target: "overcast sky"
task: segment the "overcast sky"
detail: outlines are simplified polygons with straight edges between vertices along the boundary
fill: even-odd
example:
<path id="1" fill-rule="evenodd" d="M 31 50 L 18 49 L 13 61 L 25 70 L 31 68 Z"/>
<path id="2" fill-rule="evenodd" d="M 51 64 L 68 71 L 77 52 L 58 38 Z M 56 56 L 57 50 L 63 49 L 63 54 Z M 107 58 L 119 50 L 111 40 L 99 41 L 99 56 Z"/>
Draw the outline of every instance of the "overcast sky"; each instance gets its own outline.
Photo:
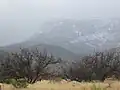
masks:
<path id="1" fill-rule="evenodd" d="M 120 0 L 0 0 L 0 46 L 22 41 L 27 39 L 35 33 L 40 31 L 40 26 L 45 20 L 53 18 L 73 18 L 77 19 L 86 18 L 99 17 L 103 18 L 114 17 L 119 17 L 120 15 Z"/>

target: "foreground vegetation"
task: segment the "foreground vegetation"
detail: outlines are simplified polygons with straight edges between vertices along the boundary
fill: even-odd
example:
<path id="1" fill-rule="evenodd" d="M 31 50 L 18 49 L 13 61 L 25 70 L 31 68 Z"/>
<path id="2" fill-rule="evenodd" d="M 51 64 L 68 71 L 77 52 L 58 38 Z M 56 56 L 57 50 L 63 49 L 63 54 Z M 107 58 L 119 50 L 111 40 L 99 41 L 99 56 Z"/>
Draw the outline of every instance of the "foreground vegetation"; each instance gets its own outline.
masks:
<path id="1" fill-rule="evenodd" d="M 107 88 L 105 83 L 104 82 L 107 77 L 108 78 L 112 78 L 116 80 L 119 80 L 120 78 L 120 53 L 119 51 L 109 52 L 98 52 L 93 55 L 86 56 L 75 62 L 65 61 L 60 58 L 55 58 L 53 55 L 49 54 L 45 51 L 43 53 L 36 49 L 35 50 L 25 49 L 20 49 L 20 52 L 14 52 L 8 53 L 8 52 L 0 54 L 0 82 L 4 84 L 11 84 L 16 88 L 25 88 L 27 88 L 22 90 L 33 90 L 34 85 L 39 85 L 34 88 L 35 89 L 42 88 L 46 90 L 54 90 L 67 89 L 74 90 L 78 89 L 87 90 L 110 90 L 111 86 L 111 83 L 108 82 L 108 84 Z M 83 83 L 83 81 L 86 82 L 90 82 L 97 81 L 102 82 L 104 83 Z M 58 83 L 46 83 L 48 81 L 45 81 L 45 83 L 42 82 L 44 81 L 42 80 L 54 81 Z M 61 81 L 63 78 L 65 82 L 60 83 L 60 79 Z M 44 85 L 46 85 L 50 88 L 45 89 Z M 87 85 L 89 86 L 82 87 L 82 85 Z M 63 87 L 59 87 L 62 83 Z M 58 79 L 56 80 L 56 78 L 60 78 Z M 54 69 L 57 68 L 57 70 Z M 119 84 L 119 82 L 116 83 Z M 41 82 L 39 83 L 36 82 Z M 105 84 L 105 88 L 104 86 Z"/>

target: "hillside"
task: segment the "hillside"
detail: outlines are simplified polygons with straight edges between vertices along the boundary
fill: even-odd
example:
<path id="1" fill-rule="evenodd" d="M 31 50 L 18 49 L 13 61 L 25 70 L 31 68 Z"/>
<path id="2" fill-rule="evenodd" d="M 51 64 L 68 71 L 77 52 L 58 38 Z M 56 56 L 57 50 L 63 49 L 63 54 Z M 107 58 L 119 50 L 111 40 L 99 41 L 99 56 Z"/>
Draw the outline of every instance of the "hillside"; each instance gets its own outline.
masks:
<path id="1" fill-rule="evenodd" d="M 97 51 L 108 49 L 119 46 L 120 38 L 119 36 L 120 32 L 120 19 L 112 18 L 114 19 L 100 19 L 76 20 L 66 19 L 53 21 L 49 21 L 43 24 L 43 25 L 40 29 L 40 33 L 38 33 L 34 35 L 28 41 L 28 42 L 32 42 L 37 44 L 38 43 L 42 43 L 54 45 L 60 46 L 80 55 L 85 55 L 92 52 Z"/>
<path id="2" fill-rule="evenodd" d="M 61 58 L 69 60 L 69 59 L 73 60 L 74 59 L 79 59 L 80 56 L 84 56 L 92 53 L 98 51 L 110 50 L 108 49 L 119 47 L 120 43 L 120 23 L 120 19 L 116 18 L 112 18 L 114 19 L 96 19 L 78 20 L 66 19 L 49 21 L 45 23 L 41 26 L 40 31 L 34 35 L 24 42 L 16 44 L 3 47 L 1 47 L 2 50 L 11 51 L 15 51 L 19 50 L 20 46 L 22 48 L 36 48 L 36 47 L 40 49 L 42 51 L 46 48 L 48 52 L 51 53 L 57 57 L 61 57 Z"/>
<path id="3" fill-rule="evenodd" d="M 26 42 L 23 43 L 15 44 L 3 47 L 0 48 L 0 50 L 2 50 L 8 52 L 17 52 L 21 49 L 19 48 L 24 48 L 35 49 L 36 48 L 42 52 L 44 52 L 45 49 L 49 55 L 50 54 L 51 54 L 56 57 L 59 58 L 59 57 L 65 60 L 74 60 L 78 59 L 78 55 L 77 55 L 70 51 L 59 46 L 52 45 L 42 44 L 34 45 L 36 44 L 32 45 L 31 45 Z"/>

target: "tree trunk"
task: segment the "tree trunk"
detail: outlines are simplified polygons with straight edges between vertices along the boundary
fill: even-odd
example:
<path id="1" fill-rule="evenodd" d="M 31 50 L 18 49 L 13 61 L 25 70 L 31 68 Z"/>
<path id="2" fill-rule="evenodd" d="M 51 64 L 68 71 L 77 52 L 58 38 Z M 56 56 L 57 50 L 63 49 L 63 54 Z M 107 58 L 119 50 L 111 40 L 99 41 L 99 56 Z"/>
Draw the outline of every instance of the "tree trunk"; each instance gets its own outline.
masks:
<path id="1" fill-rule="evenodd" d="M 40 76 L 41 75 L 37 75 L 33 81 L 32 80 L 32 84 L 36 82 Z M 40 78 L 40 80 L 41 80 L 41 79 Z"/>
<path id="2" fill-rule="evenodd" d="M 107 73 L 106 75 L 105 73 L 101 79 L 102 83 L 107 77 Z"/>

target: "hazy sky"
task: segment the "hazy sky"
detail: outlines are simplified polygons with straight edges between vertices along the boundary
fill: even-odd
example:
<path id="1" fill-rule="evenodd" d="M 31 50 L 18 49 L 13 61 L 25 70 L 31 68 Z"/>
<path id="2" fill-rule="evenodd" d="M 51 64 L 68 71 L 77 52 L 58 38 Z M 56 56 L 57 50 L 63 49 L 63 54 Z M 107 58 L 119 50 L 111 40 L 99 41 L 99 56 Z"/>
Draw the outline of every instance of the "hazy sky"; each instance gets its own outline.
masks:
<path id="1" fill-rule="evenodd" d="M 53 18 L 73 18 L 78 19 L 85 18 L 100 17 L 104 18 L 113 17 L 119 17 L 120 15 L 120 0 L 0 0 L 0 46 L 3 45 L 12 44 L 10 43 L 20 42 L 27 39 L 35 33 L 39 31 L 40 31 L 40 26 L 45 20 Z"/>

